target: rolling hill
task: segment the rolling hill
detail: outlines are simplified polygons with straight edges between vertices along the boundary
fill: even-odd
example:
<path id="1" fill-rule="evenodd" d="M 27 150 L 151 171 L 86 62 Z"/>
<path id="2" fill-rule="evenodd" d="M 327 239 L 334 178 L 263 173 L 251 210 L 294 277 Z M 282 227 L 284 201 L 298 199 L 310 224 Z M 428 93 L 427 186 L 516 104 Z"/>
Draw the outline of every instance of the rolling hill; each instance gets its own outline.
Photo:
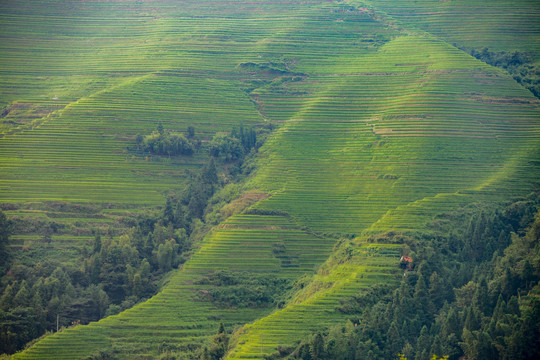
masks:
<path id="1" fill-rule="evenodd" d="M 103 218 L 87 220 L 98 224 L 116 219 L 124 211 L 144 212 L 146 208 L 160 204 L 169 189 L 182 188 L 187 170 L 201 167 L 202 157 L 149 159 L 130 151 L 137 134 L 151 132 L 158 123 L 181 132 L 192 125 L 204 141 L 235 126 L 265 126 L 269 123 L 276 127 L 256 157 L 256 169 L 243 185 L 244 194 L 264 194 L 259 201 L 213 228 L 181 269 L 175 271 L 158 295 L 124 312 L 87 325 L 81 325 L 47 336 L 13 359 L 78 359 L 109 351 L 122 358 L 155 358 L 165 348 L 180 352 L 195 349 L 215 333 L 219 323 L 236 330 L 228 359 L 262 359 L 282 345 L 293 345 L 310 334 L 347 320 L 336 308 L 344 300 L 376 284 L 398 284 L 400 244 L 368 241 L 370 236 L 392 232 L 434 232 L 430 224 L 437 216 L 476 202 L 497 204 L 538 190 L 540 138 L 540 101 L 503 71 L 475 59 L 451 44 L 533 52 L 538 62 L 539 8 L 534 1 L 507 2 L 459 1 L 221 1 L 17 1 L 0 3 L 0 99 L 3 109 L 0 145 L 0 198 L 8 216 L 42 216 L 54 202 L 92 206 Z M 295 291 L 277 308 L 223 306 L 205 295 L 221 289 L 237 290 L 236 284 L 216 284 L 208 279 L 224 270 L 262 280 L 278 279 Z M 344 247 L 342 238 L 352 239 L 345 261 L 339 260 Z M 37 238 L 20 238 L 30 244 Z"/>

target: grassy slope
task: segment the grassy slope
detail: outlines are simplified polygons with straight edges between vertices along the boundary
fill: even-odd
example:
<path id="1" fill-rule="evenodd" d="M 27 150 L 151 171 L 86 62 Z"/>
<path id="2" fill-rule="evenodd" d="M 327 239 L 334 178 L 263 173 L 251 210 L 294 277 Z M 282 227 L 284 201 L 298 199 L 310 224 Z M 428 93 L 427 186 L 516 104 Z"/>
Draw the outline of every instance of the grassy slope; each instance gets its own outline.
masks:
<path id="1" fill-rule="evenodd" d="M 241 215 L 230 218 L 206 238 L 201 248 L 160 294 L 133 309 L 90 326 L 81 326 L 47 338 L 24 353 L 19 358 L 78 358 L 104 348 L 117 348 L 128 358 L 138 354 L 156 354 L 158 345 L 165 341 L 180 349 L 196 344 L 215 331 L 220 320 L 230 327 L 252 322 L 238 333 L 230 358 L 260 358 L 261 334 L 265 353 L 273 352 L 278 344 L 289 344 L 322 326 L 342 319 L 334 309 L 339 300 L 375 282 L 392 282 L 397 249 L 389 245 L 371 245 L 359 240 L 347 263 L 329 261 L 289 306 L 270 315 L 268 309 L 221 309 L 208 302 L 194 300 L 204 287 L 192 281 L 219 268 L 268 273 L 292 279 L 309 272 L 329 254 L 333 242 L 305 231 L 358 234 L 394 230 L 422 230 L 433 215 L 469 202 L 481 200 L 497 201 L 537 188 L 538 132 L 538 102 L 500 71 L 478 62 L 434 37 L 415 35 L 397 37 L 375 52 L 374 42 L 388 40 L 397 33 L 364 14 L 341 12 L 343 6 L 273 2 L 264 6 L 251 2 L 243 7 L 220 2 L 211 7 L 221 17 L 201 20 L 185 17 L 187 11 L 203 11 L 190 2 L 181 11 L 173 7 L 164 17 L 152 16 L 144 20 L 144 37 L 150 44 L 131 58 L 135 65 L 124 68 L 112 54 L 110 68 L 95 58 L 90 76 L 108 84 L 103 91 L 98 90 L 59 113 L 29 134 L 46 134 L 47 126 L 84 120 L 84 108 L 95 108 L 108 131 L 124 123 L 134 132 L 151 128 L 152 122 L 137 126 L 132 109 L 142 102 L 159 102 L 159 88 L 155 83 L 165 78 L 173 93 L 194 94 L 187 89 L 207 84 L 209 98 L 224 99 L 220 106 L 197 108 L 192 100 L 178 104 L 170 100 L 154 107 L 159 114 L 161 107 L 192 111 L 195 116 L 224 108 L 223 120 L 230 118 L 226 100 L 231 97 L 244 104 L 238 88 L 251 86 L 254 80 L 275 80 L 271 83 L 258 82 L 252 94 L 260 114 L 268 120 L 283 124 L 262 150 L 260 170 L 249 184 L 272 195 L 255 206 L 260 209 L 286 211 L 292 219 L 280 216 Z M 267 60 L 286 65 L 303 81 L 284 81 L 265 71 L 243 72 L 236 67 L 241 62 L 263 63 Z M 284 267 L 272 252 L 272 243 L 283 242 L 293 258 L 297 257 L 298 267 Z M 132 169 L 136 163 L 148 172 L 164 165 L 135 162 L 112 172 L 123 179 L 122 169 Z M 105 68 L 127 72 L 122 79 L 100 77 Z M 258 119 L 254 108 L 245 107 L 246 119 Z M 104 50 L 121 54 L 126 49 L 103 46 Z M 30 169 L 29 165 L 9 172 L 14 176 Z M 55 190 L 45 190 L 31 196 L 50 196 Z M 154 181 L 166 189 L 165 177 Z M 98 108 L 106 103 L 117 104 L 110 109 Z M 155 15 L 159 7 L 141 11 Z M 2 141 L 28 134 L 7 135 Z M 159 68 L 157 59 L 170 66 Z M 184 121 L 170 117 L 170 124 Z M 58 136 L 53 127 L 48 136 Z M 144 53 L 154 61 L 144 61 Z M 125 121 L 114 123 L 120 115 Z"/>
<path id="2" fill-rule="evenodd" d="M 349 76 L 318 98 L 295 119 L 282 127 L 266 148 L 266 164 L 253 181 L 264 190 L 272 191 L 276 194 L 256 205 L 261 209 L 285 209 L 313 229 L 361 234 L 391 231 L 422 231 L 433 216 L 473 201 L 497 201 L 534 189 L 538 170 L 522 159 L 538 159 L 538 103 L 504 75 L 485 66 L 446 44 L 430 38 L 403 37 L 386 44 L 375 58 L 363 65 L 360 61 L 355 70 L 363 74 Z M 260 341 L 263 336 L 264 353 L 311 333 L 319 326 L 340 320 L 340 314 L 334 309 L 342 299 L 374 283 L 393 282 L 392 274 L 399 252 L 397 248 L 366 244 L 360 236 L 351 259 L 344 264 L 333 265 L 331 261 L 315 278 L 309 294 L 303 300 L 245 327 L 239 334 L 230 358 L 261 358 Z M 523 108 L 522 100 L 531 103 L 528 111 Z M 380 249 L 371 253 L 364 250 L 369 246 Z M 484 79 L 488 79 L 494 86 L 485 88 Z M 346 119 L 352 108 L 355 119 Z M 344 108 L 342 117 L 334 116 Z M 405 49 L 417 49 L 413 55 Z M 504 107 L 495 105 L 499 101 L 504 103 Z"/>
<path id="3" fill-rule="evenodd" d="M 375 8 L 407 28 L 421 30 L 435 35 L 446 40 L 451 44 L 457 44 L 463 46 L 480 48 L 485 47 L 498 51 L 506 50 L 507 51 L 516 50 L 532 52 L 535 56 L 536 60 L 540 62 L 540 45 L 537 38 L 540 33 L 540 25 L 538 21 L 540 14 L 540 8 L 536 0 L 527 0 L 507 1 L 503 0 L 483 1 L 452 0 L 448 1 L 416 0 L 371 0 L 363 1 L 351 0 L 347 2 L 361 6 L 366 4 Z"/>

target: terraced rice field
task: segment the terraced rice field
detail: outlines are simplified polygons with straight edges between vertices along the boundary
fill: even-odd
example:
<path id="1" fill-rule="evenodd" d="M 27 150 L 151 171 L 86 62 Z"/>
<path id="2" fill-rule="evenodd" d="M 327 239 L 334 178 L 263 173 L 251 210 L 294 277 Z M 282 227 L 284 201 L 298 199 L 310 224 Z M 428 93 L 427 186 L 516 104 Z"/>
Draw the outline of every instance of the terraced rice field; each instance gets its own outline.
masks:
<path id="1" fill-rule="evenodd" d="M 186 349 L 200 344 L 210 334 L 216 331 L 216 322 L 222 321 L 229 329 L 252 321 L 271 312 L 271 308 L 226 308 L 218 306 L 202 296 L 212 289 L 212 285 L 199 283 L 201 278 L 220 269 L 267 274 L 272 277 L 294 280 L 302 274 L 309 273 L 329 256 L 334 241 L 308 234 L 298 229 L 294 223 L 282 216 L 237 215 L 232 217 L 210 234 L 200 249 L 184 267 L 173 276 L 165 289 L 152 299 L 128 311 L 101 321 L 91 327 L 81 326 L 47 338 L 22 356 L 29 358 L 42 358 L 53 354 L 58 358 L 72 358 L 84 353 L 90 353 L 111 347 L 122 352 L 127 357 L 155 354 L 158 346 L 165 342 L 179 350 Z M 93 334 L 100 335 L 95 344 L 86 345 L 89 349 L 79 348 L 81 341 Z M 275 254 L 276 244 L 281 251 Z M 70 344 L 64 348 L 63 342 Z"/>
<path id="2" fill-rule="evenodd" d="M 537 61 L 540 53 L 540 46 L 538 39 L 540 28 L 538 21 L 540 14 L 540 9 L 537 2 L 533 0 L 522 0 L 512 1 L 498 0 L 487 3 L 482 1 L 453 0 L 447 1 L 413 0 L 376 0 L 362 1 L 350 0 L 351 4 L 360 4 L 371 6 L 382 12 L 387 16 L 408 28 L 416 29 L 430 33 L 442 38 L 449 42 L 469 47 L 487 47 L 493 50 L 521 50 L 535 53 Z"/>
<path id="3" fill-rule="evenodd" d="M 125 146 L 138 133 L 153 130 L 157 118 L 168 128 L 181 130 L 191 124 L 207 138 L 234 125 L 258 125 L 270 122 L 279 127 L 260 151 L 259 166 L 246 186 L 269 195 L 243 214 L 233 216 L 212 230 L 182 269 L 176 272 L 160 294 L 128 311 L 87 326 L 81 326 L 47 337 L 14 359 L 81 358 L 104 349 L 115 349 L 125 358 L 156 357 L 163 342 L 177 351 L 192 349 L 215 332 L 220 321 L 236 332 L 229 359 L 258 359 L 344 318 L 335 308 L 343 300 L 376 283 L 394 283 L 400 248 L 390 244 L 368 244 L 365 235 L 389 231 L 432 231 L 427 224 L 437 215 L 475 201 L 500 201 L 538 189 L 540 102 L 503 72 L 475 60 L 447 43 L 458 40 L 469 46 L 475 31 L 485 26 L 485 46 L 504 30 L 478 20 L 467 29 L 451 21 L 433 33 L 407 18 L 408 2 L 373 1 L 357 8 L 325 1 L 284 1 L 116 2 L 52 3 L 20 2 L 15 5 L 2 4 L 0 55 L 1 100 L 12 110 L 3 118 L 3 137 L 0 141 L 1 199 L 3 203 L 54 200 L 126 204 L 158 204 L 166 190 L 179 185 L 184 170 L 199 166 L 201 158 L 152 161 L 130 155 Z M 293 281 L 307 274 L 312 280 L 282 309 L 221 307 L 200 295 L 213 289 L 198 280 L 221 269 L 272 276 Z M 334 234 L 356 236 L 349 258 L 343 263 L 333 263 Z M 516 6 L 511 19 L 539 19 L 528 1 Z M 539 38 L 533 24 L 522 42 L 509 35 L 499 48 L 515 43 L 528 50 L 528 39 Z M 490 17 L 492 5 L 474 1 L 470 11 L 481 19 Z M 465 4 L 461 1 L 437 4 L 439 8 Z M 374 14 L 365 8 L 381 6 Z"/>
<path id="4" fill-rule="evenodd" d="M 375 222 L 388 211 L 434 196 L 467 191 L 478 192 L 490 186 L 503 186 L 507 192 L 514 188 L 505 186 L 505 181 L 535 181 L 527 164 L 523 168 L 511 160 L 516 156 L 535 156 L 534 149 L 538 136 L 539 103 L 501 73 L 469 58 L 447 44 L 432 39 L 407 37 L 396 39 L 382 47 L 377 58 L 372 59 L 364 66 L 357 64 L 362 74 L 348 74 L 337 80 L 335 76 L 318 76 L 311 79 L 327 85 L 321 94 L 313 94 L 307 105 L 282 126 L 267 147 L 262 160 L 265 164 L 255 182 L 263 189 L 276 194 L 256 206 L 262 209 L 288 211 L 316 230 L 354 233 L 358 234 Z M 419 224 L 392 223 L 387 230 L 416 230 Z M 406 48 L 424 49 L 408 56 Z M 487 88 L 483 81 L 490 81 Z"/>
<path id="5" fill-rule="evenodd" d="M 263 358 L 264 354 L 276 352 L 278 346 L 286 344 L 292 344 L 296 341 L 304 339 L 314 333 L 337 323 L 346 321 L 347 317 L 336 309 L 341 305 L 341 300 L 346 299 L 376 284 L 384 283 L 388 284 L 397 283 L 396 279 L 400 277 L 401 272 L 396 269 L 395 260 L 399 255 L 400 245 L 360 244 L 347 263 L 334 267 L 329 271 L 325 269 L 314 276 L 312 284 L 299 294 L 297 299 L 288 306 L 256 321 L 239 330 L 237 334 L 237 340 L 228 358 L 233 359 L 246 359 Z"/>
<path id="6" fill-rule="evenodd" d="M 262 189 L 275 194 L 255 206 L 262 210 L 285 210 L 299 221 L 318 231 L 364 234 L 391 231 L 416 231 L 426 229 L 426 224 L 437 214 L 452 210 L 474 201 L 498 201 L 535 187 L 537 171 L 526 162 L 515 161 L 516 157 L 533 159 L 538 157 L 538 102 L 496 70 L 487 68 L 444 43 L 430 38 L 407 37 L 394 40 L 383 46 L 379 52 L 381 59 L 369 61 L 360 75 L 354 74 L 336 81 L 323 75 L 319 79 L 330 83 L 320 96 L 314 95 L 307 106 L 286 122 L 268 144 L 261 161 L 265 162 L 254 182 Z M 241 334 L 229 358 L 260 358 L 260 334 L 266 339 L 267 352 L 300 333 L 314 333 L 313 325 L 335 320 L 340 317 L 328 312 L 336 306 L 335 299 L 350 297 L 349 289 L 359 292 L 370 280 L 356 281 L 364 266 L 373 271 L 370 258 L 364 255 L 347 263 L 331 287 L 316 292 L 299 304 L 294 304 L 248 326 L 246 332 Z M 391 277 L 381 272 L 378 283 L 391 281 Z M 391 256 L 377 266 L 388 266 L 392 263 Z M 411 56 L 406 48 L 423 49 Z M 293 318 L 302 320 L 300 326 L 291 326 Z M 324 311 L 315 304 L 325 303 Z M 492 86 L 483 86 L 487 78 Z M 524 114 L 523 100 L 528 107 Z"/>

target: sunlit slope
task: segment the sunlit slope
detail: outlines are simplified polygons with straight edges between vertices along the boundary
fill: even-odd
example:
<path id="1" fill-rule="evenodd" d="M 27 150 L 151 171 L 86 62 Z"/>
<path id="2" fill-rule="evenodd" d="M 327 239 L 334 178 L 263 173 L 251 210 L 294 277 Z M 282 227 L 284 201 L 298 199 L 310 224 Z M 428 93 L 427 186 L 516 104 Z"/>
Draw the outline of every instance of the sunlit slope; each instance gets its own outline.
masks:
<path id="1" fill-rule="evenodd" d="M 218 306 L 204 296 L 214 289 L 214 285 L 200 281 L 207 275 L 221 269 L 244 272 L 273 279 L 294 280 L 304 273 L 313 271 L 314 267 L 322 263 L 329 256 L 334 241 L 309 234 L 299 229 L 297 225 L 283 216 L 238 215 L 230 218 L 208 236 L 201 248 L 178 273 L 173 276 L 165 289 L 152 299 L 132 309 L 88 326 L 80 326 L 46 338 L 27 351 L 15 357 L 26 359 L 74 359 L 84 357 L 99 351 L 113 349 L 120 352 L 123 358 L 146 355 L 156 356 L 159 346 L 165 343 L 169 348 L 180 351 L 193 348 L 204 342 L 205 338 L 215 332 L 218 323 L 222 322 L 229 328 L 250 322 L 271 312 L 270 308 L 234 307 Z M 228 287 L 222 284 L 221 290 Z"/>
<path id="2" fill-rule="evenodd" d="M 21 1 L 0 3 L 0 120 L 2 135 L 0 143 L 0 202 L 55 201 L 134 203 L 156 203 L 162 201 L 164 191 L 176 185 L 185 169 L 200 165 L 201 159 L 193 158 L 153 160 L 135 156 L 126 149 L 135 145 L 135 134 L 148 134 L 161 122 L 167 130 L 185 131 L 190 124 L 203 139 L 208 139 L 217 131 L 230 131 L 233 126 L 250 126 L 264 123 L 264 110 L 244 91 L 252 81 L 265 83 L 288 76 L 305 76 L 294 69 L 298 62 L 320 66 L 320 61 L 329 57 L 328 47 L 332 45 L 343 57 L 354 58 L 363 53 L 373 52 L 378 44 L 388 40 L 389 31 L 365 14 L 345 14 L 329 2 L 233 2 L 227 1 L 175 2 L 153 1 L 145 2 L 107 1 Z M 273 64 L 270 71 L 254 75 L 241 65 L 247 62 Z"/>
<path id="3" fill-rule="evenodd" d="M 310 102 L 279 130 L 265 148 L 262 167 L 253 182 L 274 195 L 256 204 L 259 209 L 285 211 L 317 231 L 359 233 L 427 230 L 426 224 L 437 215 L 475 201 L 499 201 L 537 189 L 538 161 L 539 109 L 537 101 L 505 75 L 474 60 L 443 42 L 429 38 L 403 37 L 388 43 L 368 62 L 358 62 L 355 73 L 329 77 L 321 76 L 318 81 L 327 83 L 327 90 L 313 96 Z M 289 345 L 314 331 L 319 326 L 338 321 L 342 316 L 335 309 L 340 301 L 374 283 L 392 283 L 399 252 L 380 244 L 372 246 L 372 251 L 366 251 L 367 244 L 360 240 L 344 264 L 329 262 L 314 279 L 312 291 L 284 309 L 251 324 L 241 331 L 229 359 L 254 359 L 276 350 L 278 345 Z M 261 336 L 264 340 L 261 353 Z"/>
<path id="4" fill-rule="evenodd" d="M 475 60 L 435 37 L 399 36 L 396 31 L 358 11 L 348 12 L 341 4 L 306 2 L 260 2 L 190 2 L 179 8 L 175 2 L 145 2 L 140 13 L 148 14 L 133 62 L 124 68 L 119 58 L 109 57 L 117 79 L 106 74 L 107 61 L 94 56 L 87 78 L 101 73 L 100 82 L 82 82 L 68 107 L 42 122 L 37 129 L 7 136 L 0 141 L 36 134 L 55 137 L 64 124 L 80 121 L 82 134 L 73 145 L 77 151 L 122 160 L 122 165 L 112 162 L 107 177 L 119 188 L 116 202 L 131 196 L 139 202 L 166 189 L 177 168 L 129 158 L 122 135 L 152 129 L 153 117 L 162 118 L 167 127 L 193 125 L 212 132 L 210 119 L 218 119 L 216 129 L 225 130 L 234 123 L 279 122 L 280 126 L 261 150 L 260 166 L 249 185 L 270 195 L 249 212 L 274 215 L 240 215 L 232 217 L 206 237 L 202 245 L 159 295 L 131 310 L 89 326 L 81 326 L 44 339 L 16 358 L 82 358 L 100 350 L 117 349 L 125 359 L 143 355 L 156 357 L 163 342 L 179 352 L 204 342 L 223 320 L 228 329 L 250 322 L 235 341 L 231 358 L 263 358 L 260 349 L 262 334 L 264 354 L 273 353 L 278 345 L 290 345 L 307 334 L 344 319 L 334 308 L 340 301 L 375 283 L 392 283 L 399 256 L 395 245 L 357 243 L 344 263 L 328 262 L 307 289 L 299 293 L 290 305 L 281 310 L 220 307 L 200 296 L 212 288 L 197 283 L 205 275 L 224 268 L 293 280 L 311 271 L 325 260 L 333 246 L 323 233 L 356 234 L 394 230 L 421 230 L 434 215 L 477 200 L 502 200 L 537 188 L 539 102 L 502 72 Z M 42 199 L 58 195 L 58 189 L 32 190 L 9 187 L 23 180 L 13 177 L 1 196 L 24 201 L 24 193 Z M 126 14 L 138 14 L 131 2 L 102 2 L 111 14 L 125 8 Z M 98 150 L 81 146 L 85 138 L 110 133 Z M 33 83 L 17 89 L 33 99 L 37 97 Z M 92 1 L 80 6 L 80 17 L 92 16 Z M 30 176 L 36 161 L 11 172 Z M 31 140 L 11 143 L 8 149 L 30 147 Z M 47 145 L 62 162 L 67 151 Z M 71 179 L 89 177 L 80 166 Z M 131 193 L 127 185 L 132 180 L 142 193 Z M 99 192 L 114 198 L 115 192 L 103 186 Z M 94 192 L 83 195 L 88 199 L 102 199 Z M 59 88 L 63 78 L 50 78 Z M 70 65 L 74 72 L 85 67 Z M 72 167 L 84 160 L 72 159 Z M 142 60 L 144 52 L 152 64 Z"/>
<path id="5" fill-rule="evenodd" d="M 44 119 L 33 128 L 5 136 L 0 141 L 0 156 L 2 200 L 11 202 L 22 201 L 61 201 L 131 203 L 151 203 L 162 202 L 164 192 L 179 185 L 179 178 L 185 170 L 198 166 L 203 160 L 197 156 L 178 158 L 150 158 L 128 151 L 127 147 L 135 148 L 135 134 L 150 134 L 160 122 L 166 129 L 185 132 L 188 126 L 194 125 L 199 137 L 208 138 L 214 131 L 229 131 L 234 126 L 251 126 L 262 120 L 247 96 L 240 90 L 228 81 L 208 78 L 159 73 L 128 79 L 116 86 L 80 99 Z"/>
<path id="6" fill-rule="evenodd" d="M 350 252 L 350 256 L 341 259 L 341 263 L 332 261 L 314 276 L 311 284 L 298 294 L 296 299 L 288 306 L 254 322 L 245 326 L 238 331 L 228 359 L 264 359 L 264 355 L 274 354 L 279 346 L 290 346 L 316 332 L 321 331 L 335 324 L 346 322 L 347 316 L 337 309 L 342 305 L 342 300 L 349 298 L 375 285 L 388 284 L 395 284 L 400 274 L 396 275 L 396 260 L 399 256 L 400 244 L 371 244 L 363 243 Z"/>
<path id="7" fill-rule="evenodd" d="M 537 0 L 518 0 L 514 1 L 502 0 L 489 1 L 477 0 L 451 0 L 447 1 L 427 0 L 369 0 L 363 1 L 351 0 L 347 2 L 359 6 L 369 6 L 388 15 L 399 23 L 410 29 L 419 29 L 445 39 L 450 43 L 455 43 L 462 46 L 483 48 L 487 47 L 492 50 L 503 51 L 518 50 L 532 52 L 536 55 L 537 61 L 540 54 L 540 43 L 538 39 L 540 32 L 540 7 Z"/>
<path id="8" fill-rule="evenodd" d="M 325 71 L 342 71 L 341 75 L 313 75 L 309 80 L 324 90 L 312 93 L 301 109 L 282 126 L 268 143 L 262 155 L 262 167 L 253 183 L 274 195 L 257 205 L 261 209 L 284 210 L 316 230 L 358 234 L 391 209 L 431 196 L 456 192 L 478 190 L 496 177 L 514 181 L 512 186 L 504 185 L 498 195 L 505 197 L 530 189 L 535 174 L 529 167 L 515 179 L 512 172 L 529 165 L 526 159 L 537 156 L 539 108 L 539 102 L 502 72 L 487 66 L 443 42 L 430 38 L 402 37 L 385 44 L 377 54 L 359 58 L 356 64 L 346 64 Z M 395 224 L 387 230 L 408 229 L 406 224 Z M 274 101 L 270 92 L 260 96 L 268 96 L 270 102 Z M 272 113 L 267 110 L 267 116 L 272 119 Z"/>

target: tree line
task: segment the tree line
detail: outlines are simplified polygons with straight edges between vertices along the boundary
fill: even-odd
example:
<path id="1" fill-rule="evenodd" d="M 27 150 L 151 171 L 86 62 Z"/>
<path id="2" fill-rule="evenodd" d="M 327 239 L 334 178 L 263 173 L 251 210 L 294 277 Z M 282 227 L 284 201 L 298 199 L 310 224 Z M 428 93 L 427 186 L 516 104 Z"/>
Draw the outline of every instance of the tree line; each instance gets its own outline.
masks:
<path id="1" fill-rule="evenodd" d="M 194 145 L 197 141 L 194 127 L 188 127 L 187 136 L 166 130 L 159 124 L 157 130 L 147 137 L 137 136 L 138 150 L 163 155 L 189 155 L 190 151 L 175 153 L 180 147 L 171 144 L 188 142 L 188 148 L 202 149 L 209 154 L 209 158 L 199 171 L 187 175 L 188 181 L 183 190 L 178 192 L 171 191 L 162 207 L 127 220 L 129 229 L 119 236 L 115 236 L 115 229 L 95 229 L 92 242 L 83 249 L 84 257 L 81 263 L 60 263 L 53 261 L 41 261 L 35 264 L 9 250 L 9 239 L 13 229 L 12 223 L 0 210 L 0 269 L 4 275 L 0 277 L 0 353 L 10 354 L 22 349 L 29 342 L 49 331 L 56 331 L 57 325 L 64 327 L 96 321 L 106 316 L 116 314 L 154 295 L 158 290 L 158 285 L 164 274 L 186 261 L 189 256 L 193 242 L 201 238 L 210 225 L 205 225 L 207 215 L 211 217 L 213 225 L 219 216 L 213 214 L 223 201 L 231 201 L 235 193 L 222 195 L 213 201 L 214 195 L 228 183 L 237 181 L 250 172 L 251 166 L 246 160 L 247 155 L 256 152 L 264 137 L 258 139 L 255 129 L 233 128 L 230 134 L 218 134 L 204 147 Z M 44 241 L 51 243 L 50 228 L 57 223 L 34 225 L 44 227 Z M 237 300 L 229 294 L 215 294 L 224 303 Z M 266 294 L 253 294 L 253 301 L 267 301 Z M 226 163 L 221 174 L 218 169 L 220 163 Z"/>
<path id="2" fill-rule="evenodd" d="M 0 353 L 13 353 L 23 348 L 26 343 L 49 331 L 56 331 L 57 323 L 62 327 L 80 323 L 85 324 L 120 312 L 152 296 L 158 289 L 158 284 L 163 275 L 186 260 L 192 243 L 190 236 L 200 222 L 209 199 L 221 185 L 212 158 L 191 180 L 180 197 L 169 196 L 161 211 L 140 215 L 131 221 L 131 228 L 119 237 L 114 237 L 112 232 L 96 229 L 91 246 L 87 246 L 85 259 L 78 265 L 44 261 L 31 265 L 24 262 L 8 251 L 10 223 L 0 211 L 1 229 L 0 255 L 5 272 L 2 278 L 3 288 L 0 294 Z"/>
<path id="3" fill-rule="evenodd" d="M 534 200 L 517 201 L 501 211 L 482 209 L 469 214 L 470 221 L 461 234 L 450 230 L 448 236 L 429 236 L 409 234 L 402 239 L 404 253 L 415 259 L 412 271 L 406 271 L 398 288 L 380 285 L 343 302 L 338 310 L 350 316 L 347 322 L 311 336 L 294 347 L 281 347 L 269 359 L 296 359 L 311 360 L 394 359 L 401 358 L 421 360 L 443 357 L 453 360 L 462 359 L 536 359 L 540 357 L 540 299 L 533 292 L 540 282 L 540 216 L 537 212 L 538 199 L 535 195 Z"/>
<path id="4" fill-rule="evenodd" d="M 197 139 L 194 127 L 189 126 L 187 130 L 187 136 L 178 132 L 167 130 L 159 123 L 155 131 L 148 135 L 144 136 L 141 134 L 136 134 L 136 150 L 143 153 L 165 156 L 190 156 L 197 152 L 207 152 L 216 159 L 220 159 L 229 162 L 236 161 L 242 158 L 252 150 L 258 148 L 261 144 L 257 138 L 257 132 L 252 128 L 246 129 L 233 127 L 232 131 L 228 134 L 220 133 L 216 134 L 210 141 L 203 143 L 201 139 Z"/>
<path id="5" fill-rule="evenodd" d="M 507 71 L 518 83 L 532 92 L 535 97 L 540 98 L 540 67 L 535 65 L 535 61 L 531 53 L 518 51 L 492 51 L 485 47 L 479 49 L 475 48 L 459 47 L 458 48 L 468 53 L 472 56 L 490 65 L 501 68 Z"/>

